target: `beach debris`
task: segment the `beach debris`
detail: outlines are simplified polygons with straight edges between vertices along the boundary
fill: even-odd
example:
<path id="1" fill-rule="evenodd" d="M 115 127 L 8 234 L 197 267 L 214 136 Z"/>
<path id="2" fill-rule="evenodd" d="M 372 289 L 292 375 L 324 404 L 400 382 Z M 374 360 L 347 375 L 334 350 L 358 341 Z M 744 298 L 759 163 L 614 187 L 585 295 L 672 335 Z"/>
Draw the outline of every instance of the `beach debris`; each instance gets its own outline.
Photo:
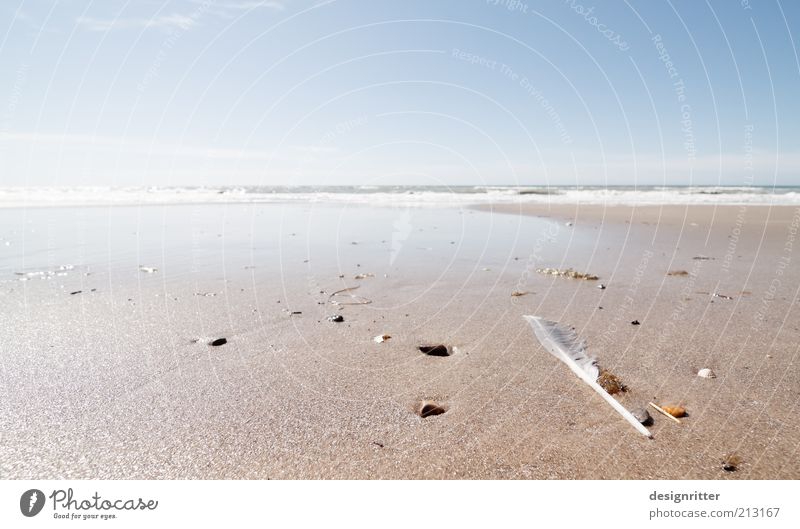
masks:
<path id="1" fill-rule="evenodd" d="M 359 285 L 354 287 L 350 287 L 336 291 L 330 294 L 327 301 L 333 305 L 363 305 L 372 303 L 372 301 L 366 298 L 352 294 L 351 292 L 361 287 Z M 337 297 L 347 297 L 353 301 L 341 301 L 335 298 Z"/>
<path id="2" fill-rule="evenodd" d="M 344 322 L 344 317 L 340 314 L 336 314 L 338 315 L 332 315 L 327 318 L 328 321 L 338 323 Z"/>
<path id="3" fill-rule="evenodd" d="M 383 443 L 376 441 L 372 441 L 372 444 L 379 447 L 380 448 L 384 448 L 385 445 Z"/>
<path id="4" fill-rule="evenodd" d="M 36 278 L 43 280 L 50 280 L 55 277 L 60 277 L 67 276 L 69 271 L 73 270 L 76 267 L 69 265 L 61 265 L 54 269 L 38 270 L 23 272 L 14 272 L 15 275 L 20 276 L 18 280 L 21 281 L 27 281 Z"/>
<path id="5" fill-rule="evenodd" d="M 584 280 L 599 280 L 598 276 L 586 273 L 576 271 L 571 268 L 566 269 L 546 268 L 537 268 L 536 271 L 541 274 Z"/>
<path id="6" fill-rule="evenodd" d="M 450 356 L 454 353 L 450 348 L 445 345 L 441 344 L 437 344 L 435 345 L 423 345 L 418 347 L 419 351 L 429 356 L 444 357 Z"/>
<path id="7" fill-rule="evenodd" d="M 196 292 L 195 291 L 194 296 L 210 297 L 214 297 L 218 294 L 211 292 Z"/>
<path id="8" fill-rule="evenodd" d="M 375 337 L 372 339 L 377 343 L 382 343 L 391 339 L 391 336 L 387 334 L 383 334 Z"/>
<path id="9" fill-rule="evenodd" d="M 699 255 L 700 256 L 695 256 L 691 259 L 696 260 L 704 261 L 711 260 L 716 260 L 714 259 L 716 258 L 707 256 Z"/>
<path id="10" fill-rule="evenodd" d="M 524 296 L 530 293 L 531 292 L 525 291 L 518 291 L 516 290 L 511 293 L 512 298 L 513 297 L 519 297 Z"/>
<path id="11" fill-rule="evenodd" d="M 596 359 L 587 353 L 585 344 L 581 341 L 573 330 L 563 325 L 534 316 L 529 315 L 524 317 L 532 327 L 535 335 L 545 349 L 559 360 L 567 365 L 571 371 L 594 390 L 642 435 L 652 439 L 651 434 L 639 421 L 601 386 L 598 382 L 601 373 Z"/>
<path id="12" fill-rule="evenodd" d="M 631 325 L 637 326 L 640 325 L 640 324 L 639 320 L 633 320 L 632 322 L 631 320 Z"/>
<path id="13" fill-rule="evenodd" d="M 648 411 L 644 408 L 637 408 L 632 410 L 631 409 L 631 413 L 642 425 L 647 426 L 651 425 L 654 421 Z"/>
<path id="14" fill-rule="evenodd" d="M 667 276 L 688 276 L 690 275 L 688 271 L 684 270 L 672 270 L 667 272 Z"/>
<path id="15" fill-rule="evenodd" d="M 711 379 L 716 378 L 716 374 L 709 368 L 703 368 L 698 371 L 697 376 L 703 378 Z"/>
<path id="16" fill-rule="evenodd" d="M 444 414 L 447 410 L 445 406 L 441 405 L 434 401 L 424 400 L 417 404 L 415 408 L 416 413 L 422 418 Z"/>
<path id="17" fill-rule="evenodd" d="M 573 222 L 567 222 L 566 221 L 565 226 L 570 227 L 572 227 L 573 226 Z"/>
<path id="18" fill-rule="evenodd" d="M 154 267 L 152 267 L 140 266 L 139 269 L 141 272 L 150 274 L 155 273 L 159 270 L 158 269 Z"/>
<path id="19" fill-rule="evenodd" d="M 489 272 L 487 271 L 491 271 L 491 269 L 487 267 L 485 267 L 481 269 L 483 270 L 481 271 Z"/>
<path id="20" fill-rule="evenodd" d="M 600 289 L 601 290 L 605 290 L 607 288 L 605 284 L 599 283 L 596 288 Z"/>
<path id="21" fill-rule="evenodd" d="M 740 456 L 736 455 L 734 452 L 725 456 L 722 461 L 722 467 L 724 471 L 728 472 L 732 472 L 736 471 L 741 464 L 742 460 Z"/>
<path id="22" fill-rule="evenodd" d="M 681 422 L 680 420 L 675 417 L 659 406 L 652 402 L 649 402 L 649 405 L 658 411 L 665 416 L 680 424 Z"/>
<path id="23" fill-rule="evenodd" d="M 712 297 L 715 297 L 728 300 L 732 300 L 733 298 L 734 297 L 714 292 L 716 293 L 711 294 Z"/>
<path id="24" fill-rule="evenodd" d="M 227 343 L 227 339 L 223 337 L 212 340 L 208 344 L 208 345 L 215 347 L 221 346 L 226 344 Z"/>
<path id="25" fill-rule="evenodd" d="M 686 416 L 686 412 L 685 408 L 678 406 L 667 406 L 661 407 L 652 402 L 649 402 L 649 405 L 658 411 L 662 414 L 668 417 L 677 423 L 681 423 L 678 417 L 682 417 Z"/>
<path id="26" fill-rule="evenodd" d="M 662 409 L 674 417 L 677 418 L 686 417 L 686 409 L 681 406 L 663 406 Z"/>
<path id="27" fill-rule="evenodd" d="M 70 292 L 70 295 L 75 295 L 80 294 L 84 291 L 80 290 L 78 290 L 76 291 Z"/>
<path id="28" fill-rule="evenodd" d="M 375 277 L 374 274 L 370 273 L 361 273 L 363 274 L 358 274 L 354 276 L 354 279 L 360 280 L 363 279 L 371 278 Z"/>
<path id="29" fill-rule="evenodd" d="M 627 388 L 618 377 L 606 369 L 602 369 L 598 378 L 597 379 L 597 383 L 608 393 L 612 395 L 627 391 Z"/>

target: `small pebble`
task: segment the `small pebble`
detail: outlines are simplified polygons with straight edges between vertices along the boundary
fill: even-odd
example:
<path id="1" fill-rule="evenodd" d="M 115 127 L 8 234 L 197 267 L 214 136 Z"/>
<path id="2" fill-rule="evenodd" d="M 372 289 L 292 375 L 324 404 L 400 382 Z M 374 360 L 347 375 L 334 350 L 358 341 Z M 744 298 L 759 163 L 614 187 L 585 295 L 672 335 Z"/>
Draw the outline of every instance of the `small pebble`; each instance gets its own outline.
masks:
<path id="1" fill-rule="evenodd" d="M 633 320 L 632 322 L 631 320 L 631 325 L 638 325 L 636 326 L 640 325 L 640 324 L 639 320 Z"/>
<path id="2" fill-rule="evenodd" d="M 732 472 L 736 471 L 741 463 L 741 459 L 738 455 L 734 454 L 728 454 L 723 458 L 722 465 L 723 470 L 728 472 Z"/>
<path id="3" fill-rule="evenodd" d="M 224 338 L 218 338 L 208 343 L 211 347 L 212 346 L 216 347 L 224 345 L 227 343 L 227 339 L 223 337 Z"/>
<path id="4" fill-rule="evenodd" d="M 606 289 L 606 286 L 603 284 L 599 284 L 597 287 L 597 288 L 602 290 Z"/>
<path id="5" fill-rule="evenodd" d="M 328 321 L 337 323 L 344 322 L 344 318 L 343 316 L 339 314 L 340 315 L 334 315 L 327 317 Z"/>
<path id="6" fill-rule="evenodd" d="M 649 413 L 646 409 L 642 408 L 636 408 L 638 409 L 631 410 L 631 414 L 643 425 L 648 426 L 652 424 L 653 420 Z"/>

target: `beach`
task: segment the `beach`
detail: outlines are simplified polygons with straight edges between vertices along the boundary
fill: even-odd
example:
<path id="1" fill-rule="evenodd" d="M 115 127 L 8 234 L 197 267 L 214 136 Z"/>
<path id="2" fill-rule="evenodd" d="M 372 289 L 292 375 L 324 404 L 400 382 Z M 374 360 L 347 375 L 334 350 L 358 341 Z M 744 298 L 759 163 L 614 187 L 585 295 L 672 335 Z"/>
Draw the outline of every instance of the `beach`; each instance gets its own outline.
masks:
<path id="1" fill-rule="evenodd" d="M 19 479 L 800 479 L 798 405 L 800 401 L 799 206 L 680 204 L 657 206 L 507 202 L 424 207 L 298 202 L 0 208 L 0 324 L 5 329 L 0 384 L 0 478 Z M 623 381 L 628 391 L 615 396 L 626 408 L 650 408 L 653 439 L 644 437 L 539 344 L 523 315 L 537 315 L 574 328 L 601 365 Z M 684 406 L 688 414 L 678 425 L 647 404 Z M 598 276 L 598 280 L 580 280 L 537 272 L 545 268 L 574 270 Z M 445 344 L 451 356 L 428 356 L 418 346 Z M 434 402 L 444 413 L 420 418 L 421 403 Z M 723 470 L 722 460 L 734 454 L 740 461 L 735 471 Z M 712 368 L 717 378 L 697 377 L 702 368 Z"/>

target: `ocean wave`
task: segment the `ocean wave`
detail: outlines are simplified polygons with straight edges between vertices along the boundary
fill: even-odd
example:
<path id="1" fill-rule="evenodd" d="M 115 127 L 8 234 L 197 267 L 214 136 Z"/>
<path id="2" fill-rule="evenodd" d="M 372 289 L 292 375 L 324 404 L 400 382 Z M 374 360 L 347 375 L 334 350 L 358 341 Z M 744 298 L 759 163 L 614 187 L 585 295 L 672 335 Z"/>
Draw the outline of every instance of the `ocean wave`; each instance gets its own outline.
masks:
<path id="1" fill-rule="evenodd" d="M 137 205 L 286 203 L 339 204 L 409 207 L 444 206 L 461 206 L 473 204 L 510 203 L 594 204 L 603 205 L 671 205 L 706 204 L 729 205 L 757 204 L 772 205 L 800 205 L 800 188 L 710 187 L 582 187 L 462 186 L 456 187 L 410 186 L 232 186 L 210 187 L 154 187 L 0 187 L 0 207 L 133 206 Z"/>

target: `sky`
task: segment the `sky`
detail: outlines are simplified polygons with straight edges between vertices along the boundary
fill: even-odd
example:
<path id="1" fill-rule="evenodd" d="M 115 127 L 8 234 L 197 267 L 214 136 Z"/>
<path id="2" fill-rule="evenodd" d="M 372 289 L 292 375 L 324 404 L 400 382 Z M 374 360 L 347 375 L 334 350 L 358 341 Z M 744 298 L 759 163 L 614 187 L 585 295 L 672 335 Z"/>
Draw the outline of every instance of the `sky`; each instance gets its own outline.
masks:
<path id="1" fill-rule="evenodd" d="M 263 185 L 800 185 L 800 64 L 795 39 L 800 38 L 800 1 L 509 0 L 3 0 L 0 11 L 0 186 L 212 186 Z"/>

